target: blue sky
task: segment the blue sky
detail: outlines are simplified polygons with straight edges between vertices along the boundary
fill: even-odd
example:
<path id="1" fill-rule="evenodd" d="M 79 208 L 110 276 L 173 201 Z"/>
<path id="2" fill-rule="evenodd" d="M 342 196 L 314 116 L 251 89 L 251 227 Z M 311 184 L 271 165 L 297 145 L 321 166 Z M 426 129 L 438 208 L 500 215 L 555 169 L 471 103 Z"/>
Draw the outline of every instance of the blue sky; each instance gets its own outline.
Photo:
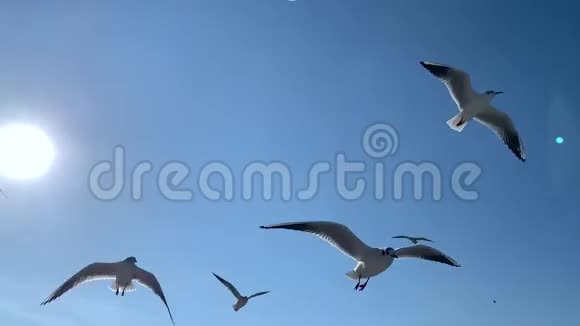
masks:
<path id="1" fill-rule="evenodd" d="M 580 249 L 578 206 L 578 108 L 580 89 L 575 61 L 580 57 L 578 5 L 571 1 L 555 1 L 529 5 L 523 2 L 407 1 L 270 0 L 212 1 L 131 4 L 112 1 L 86 4 L 17 2 L 0 4 L 0 123 L 27 122 L 43 128 L 55 143 L 57 158 L 49 174 L 33 181 L 0 180 L 10 199 L 0 199 L 0 286 L 0 324 L 16 326 L 41 325 L 170 325 L 162 303 L 145 288 L 122 298 L 114 296 L 105 283 L 92 283 L 73 290 L 45 307 L 39 303 L 64 280 L 91 261 L 114 261 L 136 255 L 140 266 L 158 275 L 178 325 L 271 325 L 324 324 L 351 325 L 355 323 L 423 325 L 540 325 L 579 322 L 580 284 L 576 249 Z M 296 184 L 303 187 L 310 165 L 344 152 L 349 159 L 375 162 L 362 151 L 361 136 L 367 126 L 382 121 L 395 127 L 400 137 L 399 150 L 385 163 L 391 167 L 405 161 L 438 163 L 445 181 L 442 201 L 412 199 L 410 189 L 404 200 L 374 200 L 370 194 L 357 201 L 346 201 L 337 196 L 332 176 L 322 177 L 318 195 L 310 201 L 282 201 L 277 191 L 272 201 L 240 199 L 239 180 L 244 166 L 253 161 L 282 161 L 290 167 Z M 345 222 L 368 244 L 379 247 L 408 245 L 390 238 L 401 233 L 425 236 L 464 266 L 458 269 L 427 261 L 397 260 L 387 272 L 371 280 L 365 292 L 353 292 L 353 283 L 344 275 L 355 263 L 313 236 L 292 232 L 258 230 L 261 224 L 316 219 Z M 505 91 L 493 103 L 513 117 L 527 147 L 529 161 L 520 163 L 490 131 L 472 122 L 458 135 L 444 124 L 457 111 L 444 86 L 419 65 L 421 59 L 447 63 L 471 72 L 475 89 Z M 169 202 L 158 193 L 154 176 L 145 177 L 143 200 L 132 201 L 128 189 L 115 201 L 99 201 L 89 192 L 88 175 L 93 164 L 110 159 L 117 144 L 127 149 L 127 170 L 140 161 L 150 160 L 156 174 L 164 163 L 175 160 L 187 163 L 194 171 L 184 185 L 195 190 L 193 202 Z M 206 163 L 218 160 L 233 168 L 238 182 L 233 202 L 205 200 L 195 189 L 197 171 Z M 476 162 L 484 171 L 475 185 L 481 199 L 469 202 L 456 199 L 449 186 L 449 172 L 462 161 Z M 212 277 L 212 271 L 231 281 L 244 293 L 272 290 L 237 313 L 232 312 L 233 297 Z M 553 140 L 561 135 L 566 141 L 558 146 Z"/>

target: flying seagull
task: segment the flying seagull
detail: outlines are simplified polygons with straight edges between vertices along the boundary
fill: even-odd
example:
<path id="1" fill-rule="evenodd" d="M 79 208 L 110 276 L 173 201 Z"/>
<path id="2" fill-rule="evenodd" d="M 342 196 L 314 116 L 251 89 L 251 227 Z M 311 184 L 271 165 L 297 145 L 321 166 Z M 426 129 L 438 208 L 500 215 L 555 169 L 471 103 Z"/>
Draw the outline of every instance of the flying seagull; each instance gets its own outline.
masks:
<path id="1" fill-rule="evenodd" d="M 0 192 L 4 197 L 8 198 L 8 197 L 2 189 L 0 187 Z"/>
<path id="2" fill-rule="evenodd" d="M 232 294 L 236 297 L 237 301 L 232 307 L 233 307 L 234 311 L 237 311 L 246 305 L 248 301 L 252 298 L 266 294 L 270 292 L 270 291 L 259 292 L 252 295 L 248 297 L 244 296 L 242 296 L 234 286 L 230 283 L 216 274 L 212 273 L 220 282 L 232 292 Z"/>
<path id="3" fill-rule="evenodd" d="M 414 237 L 410 236 L 400 235 L 401 236 L 396 236 L 392 238 L 399 239 L 407 239 L 413 243 L 413 244 L 417 244 L 419 242 L 417 241 L 422 241 L 433 242 L 432 240 L 422 237 Z"/>
<path id="4" fill-rule="evenodd" d="M 522 141 L 510 117 L 505 113 L 494 108 L 490 103 L 495 96 L 504 92 L 489 90 L 480 94 L 472 89 L 470 77 L 466 72 L 443 64 L 421 61 L 420 64 L 444 83 L 457 106 L 460 112 L 452 118 L 447 121 L 448 126 L 457 132 L 461 132 L 468 122 L 474 119 L 493 131 L 521 161 L 526 162 L 526 152 Z"/>
<path id="5" fill-rule="evenodd" d="M 349 228 L 344 225 L 333 222 L 323 221 L 313 221 L 309 222 L 283 223 L 259 227 L 263 229 L 286 229 L 307 232 L 316 235 L 330 244 L 357 262 L 355 269 L 345 274 L 350 278 L 358 281 L 354 289 L 361 291 L 365 289 L 370 278 L 383 272 L 392 264 L 395 258 L 418 258 L 446 264 L 457 267 L 461 267 L 456 261 L 438 250 L 434 248 L 422 245 L 418 245 L 396 249 L 390 247 L 384 248 L 374 248 L 369 246 L 359 239 Z M 361 284 L 362 277 L 367 279 L 365 283 Z"/>
<path id="6" fill-rule="evenodd" d="M 156 277 L 151 273 L 136 266 L 137 261 L 135 257 L 129 257 L 122 261 L 110 263 L 97 262 L 88 265 L 67 280 L 51 294 L 48 297 L 41 305 L 45 305 L 55 300 L 69 290 L 84 283 L 97 280 L 114 280 L 109 288 L 118 295 L 120 290 L 123 297 L 126 292 L 131 292 L 136 290 L 133 284 L 134 281 L 150 289 L 161 298 L 167 309 L 170 317 L 173 324 L 175 324 L 170 310 L 161 287 Z"/>

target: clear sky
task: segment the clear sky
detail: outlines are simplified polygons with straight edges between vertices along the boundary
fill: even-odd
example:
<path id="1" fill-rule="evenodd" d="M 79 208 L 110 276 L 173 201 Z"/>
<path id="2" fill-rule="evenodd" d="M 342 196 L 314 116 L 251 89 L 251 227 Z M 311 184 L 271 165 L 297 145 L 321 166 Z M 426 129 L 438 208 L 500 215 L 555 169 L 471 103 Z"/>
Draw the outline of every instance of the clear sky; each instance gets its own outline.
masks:
<path id="1" fill-rule="evenodd" d="M 504 1 L 278 0 L 204 0 L 164 4 L 103 1 L 89 3 L 16 1 L 0 2 L 0 123 L 27 122 L 43 128 L 54 142 L 57 154 L 52 170 L 42 178 L 28 181 L 0 180 L 10 199 L 0 199 L 0 324 L 14 326 L 171 325 L 162 303 L 146 288 L 119 298 L 107 289 L 108 282 L 94 282 L 75 289 L 45 307 L 38 304 L 63 281 L 88 263 L 138 257 L 138 265 L 157 274 L 178 325 L 351 325 L 362 322 L 379 325 L 551 325 L 580 323 L 579 205 L 579 84 L 578 5 L 575 1 L 509 2 Z M 402 201 L 394 200 L 388 186 L 384 200 L 376 201 L 368 191 L 362 199 L 347 202 L 337 194 L 332 175 L 322 175 L 318 194 L 310 201 L 282 200 L 277 188 L 271 201 L 240 198 L 243 167 L 254 161 L 281 161 L 290 167 L 295 188 L 303 188 L 311 165 L 343 152 L 349 160 L 377 161 L 364 153 L 360 139 L 366 127 L 377 121 L 391 124 L 399 134 L 399 150 L 386 160 L 387 170 L 404 161 L 430 161 L 440 166 L 444 183 L 442 200 L 414 199 L 410 187 Z M 425 236 L 464 266 L 460 268 L 410 259 L 396 261 L 385 273 L 372 279 L 364 292 L 353 291 L 354 283 L 344 275 L 355 263 L 314 236 L 289 231 L 257 229 L 262 224 L 316 219 L 343 222 L 370 245 L 400 247 L 409 243 L 390 238 L 399 234 Z M 422 59 L 450 64 L 470 72 L 475 89 L 505 91 L 493 103 L 511 115 L 526 145 L 529 160 L 522 164 L 489 130 L 473 121 L 458 135 L 444 123 L 458 112 L 444 86 L 418 64 Z M 129 175 L 123 193 L 114 201 L 100 201 L 89 192 L 89 170 L 99 161 L 111 159 L 116 145 L 126 148 L 127 171 L 145 159 L 153 164 L 153 174 L 146 176 L 142 201 L 131 200 Z M 232 201 L 209 201 L 196 186 L 200 168 L 211 161 L 222 161 L 234 171 L 235 189 Z M 155 175 L 169 161 L 187 162 L 193 172 L 183 185 L 194 190 L 194 201 L 178 202 L 165 199 L 157 189 Z M 452 194 L 449 173 L 463 161 L 476 162 L 484 172 L 472 187 L 481 194 L 478 201 L 462 201 Z M 235 298 L 211 276 L 212 271 L 231 281 L 244 293 L 272 290 L 236 313 L 231 308 Z M 562 145 L 555 142 L 557 135 L 566 138 Z"/>

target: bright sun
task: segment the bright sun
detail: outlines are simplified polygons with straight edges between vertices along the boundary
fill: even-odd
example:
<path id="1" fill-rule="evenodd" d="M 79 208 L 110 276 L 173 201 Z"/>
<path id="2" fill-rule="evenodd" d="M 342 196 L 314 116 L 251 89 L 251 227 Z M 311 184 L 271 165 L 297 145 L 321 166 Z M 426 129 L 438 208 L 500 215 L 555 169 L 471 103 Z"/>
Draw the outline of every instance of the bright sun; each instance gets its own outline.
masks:
<path id="1" fill-rule="evenodd" d="M 31 179 L 43 176 L 49 169 L 54 159 L 55 153 L 53 145 L 47 135 L 41 130 L 31 125 L 17 124 L 0 126 L 0 175 L 8 178 L 17 179 Z"/>

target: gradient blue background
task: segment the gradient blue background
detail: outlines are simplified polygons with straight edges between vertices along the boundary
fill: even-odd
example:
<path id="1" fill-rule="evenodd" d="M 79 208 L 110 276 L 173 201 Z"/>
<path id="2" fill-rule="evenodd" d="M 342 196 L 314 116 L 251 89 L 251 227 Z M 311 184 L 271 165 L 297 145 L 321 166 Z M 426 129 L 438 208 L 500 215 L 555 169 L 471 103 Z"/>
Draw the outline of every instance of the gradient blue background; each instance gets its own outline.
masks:
<path id="1" fill-rule="evenodd" d="M 43 325 L 171 325 L 163 305 L 146 289 L 116 298 L 103 282 L 84 285 L 43 308 L 38 304 L 65 279 L 92 261 L 116 261 L 134 254 L 142 267 L 158 275 L 178 325 L 353 325 L 359 323 L 387 325 L 549 325 L 578 323 L 580 298 L 579 231 L 579 117 L 577 104 L 580 99 L 577 4 L 572 1 L 544 1 L 540 3 L 493 1 L 456 1 L 210 0 L 164 4 L 66 1 L 50 4 L 32 1 L 0 2 L 0 123 L 28 122 L 42 127 L 52 137 L 58 152 L 52 171 L 41 179 L 23 182 L 0 180 L 10 198 L 0 200 L 0 324 L 14 326 Z M 369 192 L 362 200 L 347 202 L 336 194 L 331 175 L 323 176 L 319 195 L 309 202 L 283 202 L 278 191 L 272 201 L 241 199 L 240 174 L 248 162 L 280 160 L 292 167 L 295 187 L 304 187 L 309 166 L 319 160 L 332 160 L 337 152 L 344 152 L 349 159 L 375 161 L 364 154 L 360 139 L 365 127 L 380 120 L 396 127 L 400 137 L 399 151 L 387 160 L 389 167 L 404 161 L 433 161 L 441 167 L 446 182 L 442 201 L 414 200 L 409 187 L 404 201 L 395 202 L 389 189 L 385 200 L 377 203 Z M 353 292 L 353 283 L 344 275 L 355 263 L 313 236 L 293 232 L 258 230 L 260 224 L 319 219 L 344 222 L 372 246 L 405 246 L 407 242 L 390 239 L 399 233 L 426 236 L 464 266 L 458 269 L 421 260 L 397 260 L 387 272 L 371 280 L 365 292 Z M 529 160 L 523 164 L 485 127 L 471 122 L 460 135 L 444 124 L 457 111 L 444 86 L 419 65 L 420 60 L 444 62 L 471 72 L 475 89 L 505 91 L 493 103 L 513 117 L 527 147 Z M 193 172 L 184 185 L 195 190 L 194 202 L 169 202 L 158 193 L 154 176 L 147 176 L 143 201 L 131 201 L 129 188 L 114 202 L 100 202 L 91 195 L 87 184 L 89 169 L 98 161 L 110 159 L 115 145 L 126 146 L 128 170 L 142 159 L 152 161 L 156 171 L 169 160 L 188 162 Z M 233 202 L 211 202 L 201 197 L 195 185 L 199 168 L 213 159 L 225 162 L 236 172 L 236 190 Z M 481 197 L 477 202 L 461 202 L 449 189 L 450 170 L 463 161 L 476 161 L 484 171 L 476 185 Z M 233 282 L 244 293 L 272 290 L 235 314 L 231 308 L 235 298 L 211 276 L 212 271 Z M 554 143 L 557 136 L 566 137 L 562 145 Z"/>

